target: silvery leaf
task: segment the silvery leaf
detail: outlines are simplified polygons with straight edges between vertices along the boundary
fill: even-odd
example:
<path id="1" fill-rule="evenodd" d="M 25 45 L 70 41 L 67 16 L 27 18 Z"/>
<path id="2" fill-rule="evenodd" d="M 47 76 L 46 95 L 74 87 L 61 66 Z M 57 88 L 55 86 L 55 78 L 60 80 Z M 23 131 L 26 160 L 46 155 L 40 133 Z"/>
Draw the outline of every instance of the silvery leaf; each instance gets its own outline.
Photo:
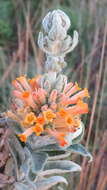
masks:
<path id="1" fill-rule="evenodd" d="M 16 158 L 17 158 L 19 163 L 23 163 L 25 159 L 25 156 L 23 148 L 20 143 L 18 139 L 13 135 L 11 135 L 8 141 L 9 143 L 9 145 L 11 149 L 14 153 L 15 155 L 16 153 Z"/>
<path id="2" fill-rule="evenodd" d="M 28 185 L 26 185 L 22 183 L 17 182 L 14 184 L 16 189 L 19 190 L 29 190 L 29 189 Z M 30 188 L 30 190 L 34 190 L 32 189 Z"/>
<path id="3" fill-rule="evenodd" d="M 64 54 L 66 54 L 70 52 L 77 46 L 78 42 L 78 32 L 76 31 L 74 31 L 73 39 L 72 40 L 72 45 L 67 49 L 69 50 L 65 50 Z"/>
<path id="4" fill-rule="evenodd" d="M 52 15 L 50 11 L 44 18 L 42 22 L 42 25 L 45 32 L 48 33 L 51 27 L 52 23 Z"/>
<path id="5" fill-rule="evenodd" d="M 82 137 L 83 137 L 84 131 L 84 124 L 81 122 L 79 127 L 76 132 L 73 133 L 69 132 L 68 135 L 65 136 L 65 138 L 68 144 L 65 146 L 64 145 L 64 149 L 65 149 L 71 145 L 72 144 L 77 144 L 77 140 L 79 143 Z"/>
<path id="6" fill-rule="evenodd" d="M 43 170 L 44 167 L 48 158 L 48 154 L 44 152 L 36 152 L 32 151 L 31 155 L 32 159 L 32 172 L 37 173 L 42 170 Z"/>
<path id="7" fill-rule="evenodd" d="M 81 167 L 77 164 L 71 161 L 67 160 L 59 160 L 61 161 L 57 160 L 59 161 L 48 161 L 45 166 L 44 169 L 44 171 L 40 172 L 40 175 L 44 176 L 45 175 L 50 175 L 55 174 L 66 173 L 78 171 L 81 171 Z"/>
<path id="8" fill-rule="evenodd" d="M 68 184 L 66 179 L 64 177 L 60 176 L 51 176 L 53 177 L 49 177 L 49 178 L 38 181 L 36 183 L 35 182 L 36 186 L 35 190 L 48 190 L 49 189 L 53 186 L 59 183 L 63 183 L 67 185 Z"/>
<path id="9" fill-rule="evenodd" d="M 93 159 L 92 156 L 84 146 L 80 144 L 73 144 L 75 145 L 71 145 L 71 146 L 67 148 L 67 150 L 71 150 L 71 152 L 79 153 L 81 155 L 87 157 L 89 157 L 90 161 L 89 159 L 90 163 Z"/>
<path id="10" fill-rule="evenodd" d="M 62 24 L 65 29 L 68 30 L 71 24 L 70 21 L 69 17 L 62 11 L 59 9 L 57 11 L 59 14 L 62 20 Z"/>
<path id="11" fill-rule="evenodd" d="M 24 151 L 21 145 L 17 139 L 14 135 L 11 135 L 8 141 L 8 144 L 10 152 L 11 153 L 14 160 L 15 165 L 14 163 L 15 168 L 14 166 L 14 168 L 17 179 L 19 179 L 19 167 L 22 163 L 23 165 L 24 159 L 25 161 L 25 156 Z"/>
<path id="12" fill-rule="evenodd" d="M 40 147 L 39 150 L 42 151 L 60 151 L 61 149 L 61 147 L 57 144 L 48 144 L 50 145 L 45 145 Z"/>

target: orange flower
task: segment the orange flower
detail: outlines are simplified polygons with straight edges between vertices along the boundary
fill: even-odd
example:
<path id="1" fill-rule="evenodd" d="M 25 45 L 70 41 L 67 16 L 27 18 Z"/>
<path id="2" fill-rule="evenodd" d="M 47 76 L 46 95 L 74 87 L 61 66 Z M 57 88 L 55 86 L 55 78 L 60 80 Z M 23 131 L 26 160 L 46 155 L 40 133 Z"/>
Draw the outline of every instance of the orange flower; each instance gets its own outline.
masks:
<path id="1" fill-rule="evenodd" d="M 61 138 L 59 142 L 60 146 L 62 146 L 63 147 L 68 144 L 66 140 L 63 138 L 62 139 Z"/>
<path id="2" fill-rule="evenodd" d="M 25 124 L 32 125 L 35 121 L 36 123 L 36 117 L 34 113 L 32 112 L 31 112 L 27 114 L 24 121 Z"/>
<path id="3" fill-rule="evenodd" d="M 77 105 L 78 107 L 83 108 L 83 110 L 87 111 L 85 112 L 88 113 L 88 104 L 83 102 L 82 100 L 78 100 Z"/>
<path id="4" fill-rule="evenodd" d="M 55 130 L 48 129 L 48 131 L 47 129 L 48 133 L 57 139 L 60 145 L 60 146 L 64 146 L 68 144 L 64 137 L 66 136 L 66 133 L 59 132 Z"/>
<path id="5" fill-rule="evenodd" d="M 64 108 L 60 108 L 59 112 L 58 113 L 61 117 L 66 118 L 64 117 L 68 114 L 67 113 Z"/>
<path id="6" fill-rule="evenodd" d="M 70 115 L 75 115 L 84 114 L 88 113 L 88 107 L 87 103 L 85 103 L 81 100 L 79 100 L 77 104 L 77 105 L 69 107 L 68 109 L 67 107 L 67 113 L 72 114 Z"/>
<path id="7" fill-rule="evenodd" d="M 35 132 L 38 137 L 43 131 L 43 126 L 38 123 L 33 127 L 33 132 Z"/>
<path id="8" fill-rule="evenodd" d="M 52 91 L 49 98 L 49 102 L 51 102 L 51 103 L 56 101 L 58 92 L 57 91 L 55 88 L 53 91 L 52 89 Z"/>
<path id="9" fill-rule="evenodd" d="M 15 79 L 19 82 L 20 82 L 20 83 L 22 86 L 23 87 L 27 90 L 30 90 L 30 87 L 27 80 L 25 76 L 21 76 Z"/>
<path id="10" fill-rule="evenodd" d="M 80 99 L 86 98 L 85 97 L 89 98 L 90 97 L 87 89 L 85 87 L 85 89 L 72 96 L 70 100 L 69 99 L 69 104 L 73 104 L 78 103 L 76 102 Z"/>
<path id="11" fill-rule="evenodd" d="M 51 109 L 47 109 L 49 110 L 43 112 L 44 117 L 46 121 L 52 122 L 53 120 L 56 116 L 56 113 L 55 115 Z"/>
<path id="12" fill-rule="evenodd" d="M 37 121 L 36 119 L 37 123 L 38 123 L 42 125 L 44 124 L 45 120 L 43 117 L 37 117 Z"/>
<path id="13" fill-rule="evenodd" d="M 56 138 L 59 142 L 60 146 L 64 146 L 68 144 L 64 137 L 65 137 L 65 133 L 63 133 L 59 132 L 56 137 Z"/>
<path id="14" fill-rule="evenodd" d="M 28 98 L 30 94 L 28 91 L 24 91 L 22 94 L 23 99 L 24 98 Z"/>
<path id="15" fill-rule="evenodd" d="M 67 143 L 66 134 L 67 136 L 70 132 L 73 133 L 79 128 L 81 119 L 80 121 L 81 114 L 85 114 L 88 113 L 88 104 L 82 101 L 85 97 L 89 97 L 88 91 L 86 88 L 83 90 L 79 87 L 77 83 L 72 84 L 74 83 L 70 82 L 69 84 L 65 79 L 63 91 L 61 93 L 58 89 L 54 88 L 50 91 L 46 91 L 48 90 L 42 85 L 41 81 L 42 75 L 41 77 L 40 75 L 36 77 L 28 80 L 25 76 L 22 76 L 13 81 L 13 85 L 15 88 L 15 90 L 13 90 L 13 94 L 15 97 L 13 113 L 16 113 L 14 114 L 9 114 L 19 122 L 25 130 L 24 133 L 19 135 L 21 141 L 26 142 L 27 137 L 31 135 L 34 131 L 37 136 L 41 134 L 43 132 L 47 134 L 47 133 L 56 138 L 56 139 L 59 143 L 61 146 L 65 146 Z M 49 127 L 44 127 L 45 123 Z M 45 86 L 48 85 L 46 81 Z"/>
<path id="16" fill-rule="evenodd" d="M 22 94 L 21 100 L 22 99 L 26 104 L 26 105 L 30 106 L 34 108 L 37 108 L 37 106 L 33 99 L 32 94 L 28 91 L 24 91 Z"/>
<path id="17" fill-rule="evenodd" d="M 81 89 L 78 84 L 77 81 L 74 86 L 66 93 L 66 97 L 67 95 L 68 97 L 75 93 L 76 92 L 80 90 L 81 90 Z"/>
<path id="18" fill-rule="evenodd" d="M 22 142 L 26 142 L 28 136 L 29 137 L 33 132 L 33 128 L 32 127 L 28 128 L 27 130 L 24 130 L 26 131 L 21 134 L 18 134 L 18 136 Z"/>
<path id="19" fill-rule="evenodd" d="M 23 91 L 23 89 L 21 85 L 17 80 L 13 80 L 12 83 L 13 86 L 18 90 Z"/>
<path id="20" fill-rule="evenodd" d="M 64 93 L 66 93 L 69 89 L 70 91 L 70 89 L 73 85 L 73 83 L 71 82 L 67 84 L 64 89 Z"/>
<path id="21" fill-rule="evenodd" d="M 65 120 L 68 126 L 69 124 L 70 126 L 74 124 L 74 120 L 73 120 L 72 116 L 68 115 L 69 116 L 66 116 Z"/>
<path id="22" fill-rule="evenodd" d="M 36 88 L 38 88 L 38 85 L 35 78 L 31 78 L 33 79 L 29 79 L 28 81 L 30 85 L 33 90 Z"/>
<path id="23" fill-rule="evenodd" d="M 25 143 L 27 139 L 26 135 L 24 134 L 20 134 L 18 135 L 21 141 Z"/>

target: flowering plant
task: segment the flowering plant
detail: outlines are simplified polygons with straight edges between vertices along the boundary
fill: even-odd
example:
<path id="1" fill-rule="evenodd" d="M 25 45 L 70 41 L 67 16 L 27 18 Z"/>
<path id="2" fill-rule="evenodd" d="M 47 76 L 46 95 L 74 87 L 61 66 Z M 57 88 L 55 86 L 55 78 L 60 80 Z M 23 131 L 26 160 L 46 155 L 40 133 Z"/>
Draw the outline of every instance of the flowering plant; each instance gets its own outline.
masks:
<path id="1" fill-rule="evenodd" d="M 20 190 L 27 189 L 35 189 L 40 188 L 40 190 L 48 189 L 52 186 L 60 182 L 68 183 L 64 180 L 66 179 L 60 176 L 57 176 L 46 178 L 41 179 L 40 176 L 50 175 L 55 173 L 59 173 L 76 171 L 80 171 L 80 166 L 73 162 L 65 160 L 58 160 L 63 158 L 71 154 L 71 152 L 77 152 L 85 156 L 91 157 L 90 153 L 81 145 L 79 143 L 83 136 L 84 130 L 84 126 L 81 120 L 81 114 L 88 114 L 88 104 L 84 100 L 85 98 L 89 98 L 89 94 L 86 88 L 82 90 L 76 82 L 68 82 L 66 75 L 60 73 L 66 65 L 64 58 L 66 54 L 74 49 L 78 42 L 78 34 L 75 30 L 73 40 L 68 34 L 67 36 L 67 31 L 70 26 L 70 21 L 68 17 L 65 13 L 60 10 L 54 10 L 56 11 L 49 12 L 43 20 L 42 24 L 43 28 L 42 32 L 39 33 L 38 43 L 40 47 L 46 54 L 46 59 L 45 66 L 46 72 L 42 75 L 38 75 L 30 79 L 25 76 L 21 76 L 15 79 L 12 83 L 14 89 L 12 92 L 13 99 L 12 101 L 11 110 L 7 111 L 6 116 L 14 121 L 19 124 L 15 130 L 15 126 L 13 127 L 16 135 L 17 135 L 21 142 L 24 142 L 24 146 L 25 158 L 24 162 L 19 167 L 24 173 L 24 178 L 16 181 L 15 185 L 16 189 Z M 58 152 L 56 157 L 56 155 L 49 157 L 49 153 L 52 151 Z M 17 128 L 19 128 L 19 125 L 21 130 L 17 132 Z M 45 183 L 49 184 L 45 187 L 43 186 Z M 63 155 L 59 153 L 63 150 Z M 33 181 L 31 178 L 31 173 L 33 177 Z"/>

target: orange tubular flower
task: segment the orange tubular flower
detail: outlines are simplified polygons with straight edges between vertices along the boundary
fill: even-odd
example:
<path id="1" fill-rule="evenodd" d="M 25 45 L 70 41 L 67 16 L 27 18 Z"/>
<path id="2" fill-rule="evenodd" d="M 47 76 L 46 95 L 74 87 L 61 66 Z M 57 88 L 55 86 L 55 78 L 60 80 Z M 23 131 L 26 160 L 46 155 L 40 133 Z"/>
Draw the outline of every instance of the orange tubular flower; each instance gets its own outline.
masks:
<path id="1" fill-rule="evenodd" d="M 82 89 L 78 86 L 78 84 L 76 82 L 75 84 L 66 94 L 67 97 L 71 96 L 71 95 L 80 90 Z"/>
<path id="2" fill-rule="evenodd" d="M 85 103 L 81 100 L 79 100 L 77 104 L 77 105 L 70 107 L 67 109 L 67 113 L 72 114 L 70 115 L 75 115 L 88 113 L 88 107 L 87 103 Z"/>
<path id="3" fill-rule="evenodd" d="M 22 134 L 18 135 L 21 141 L 25 143 L 26 143 L 27 139 L 26 135 L 25 134 Z"/>
<path id="4" fill-rule="evenodd" d="M 87 89 L 85 87 L 85 89 L 81 91 L 75 95 L 71 97 L 70 102 L 70 104 L 74 104 L 77 103 L 78 99 L 82 99 L 86 97 L 89 98 L 90 97 Z"/>
<path id="5" fill-rule="evenodd" d="M 32 89 L 33 90 L 34 90 L 40 87 L 39 82 L 39 81 L 41 77 L 41 75 L 39 75 L 31 79 L 29 79 L 28 83 L 29 81 L 30 86 Z"/>
<path id="6" fill-rule="evenodd" d="M 30 106 L 35 107 L 36 107 L 36 105 L 33 100 L 31 93 L 29 91 L 25 91 L 21 92 L 17 90 L 14 90 L 13 93 L 13 95 L 20 99 L 25 103 Z"/>
<path id="7" fill-rule="evenodd" d="M 25 99 L 29 97 L 30 95 L 29 91 L 25 91 L 22 93 L 22 97 Z"/>
<path id="8" fill-rule="evenodd" d="M 32 127 L 28 128 L 24 133 L 18 135 L 18 136 L 22 142 L 26 142 L 28 136 L 29 137 L 33 132 L 33 128 Z"/>
<path id="9" fill-rule="evenodd" d="M 42 117 L 37 117 L 37 120 L 36 120 L 38 124 L 39 124 L 43 125 L 45 123 L 45 119 Z"/>
<path id="10" fill-rule="evenodd" d="M 24 121 L 25 124 L 30 125 L 34 124 L 34 121 L 35 123 L 37 119 L 34 113 L 32 112 L 31 112 L 27 114 Z"/>
<path id="11" fill-rule="evenodd" d="M 33 132 L 35 132 L 38 137 L 43 131 L 44 131 L 43 126 L 38 123 L 33 127 Z"/>
<path id="12" fill-rule="evenodd" d="M 67 115 L 69 116 L 66 116 L 65 120 L 68 126 L 70 126 L 74 124 L 74 121 L 71 115 Z"/>
<path id="13" fill-rule="evenodd" d="M 71 135 L 79 129 L 81 122 L 81 114 L 85 114 L 88 113 L 88 104 L 83 101 L 85 97 L 89 97 L 88 91 L 86 88 L 83 90 L 79 87 L 77 83 L 72 84 L 74 83 L 71 82 L 67 84 L 65 81 L 64 85 L 64 89 L 63 90 L 59 90 L 55 88 L 55 83 L 50 90 L 45 90 L 48 88 L 43 88 L 44 84 L 45 84 L 46 87 L 50 81 L 46 80 L 45 83 L 44 83 L 44 77 L 42 81 L 42 76 L 38 76 L 34 78 L 28 80 L 25 76 L 21 76 L 12 82 L 14 87 L 15 87 L 15 90 L 13 90 L 13 94 L 15 101 L 13 102 L 14 107 L 10 106 L 13 108 L 13 112 L 7 113 L 7 116 L 9 116 L 14 119 L 21 124 L 24 130 L 23 134 L 18 135 L 20 139 L 22 142 L 26 142 L 28 136 L 29 136 L 33 133 L 34 133 L 38 136 L 42 134 L 49 134 L 54 137 L 55 137 L 58 142 L 59 142 L 60 146 L 64 146 L 68 144 L 67 136 Z"/>
<path id="14" fill-rule="evenodd" d="M 47 109 L 49 110 L 43 112 L 44 118 L 46 121 L 51 122 L 52 122 L 55 117 L 56 117 L 56 113 L 55 115 L 51 109 Z"/>
<path id="15" fill-rule="evenodd" d="M 64 108 L 60 108 L 59 112 L 58 113 L 61 117 L 65 118 L 67 115 L 67 113 Z"/>
<path id="16" fill-rule="evenodd" d="M 38 90 L 38 98 L 42 104 L 45 103 L 46 99 L 46 97 L 47 93 L 44 89 L 40 88 Z"/>
<path id="17" fill-rule="evenodd" d="M 21 83 L 19 84 L 23 85 L 21 86 L 25 88 L 25 90 L 31 90 L 30 86 L 27 81 L 25 76 L 21 76 L 15 79 L 19 82 Z"/>
<path id="18" fill-rule="evenodd" d="M 57 97 L 57 90 L 55 89 L 53 90 L 52 91 L 50 95 L 49 102 L 55 102 Z"/>
<path id="19" fill-rule="evenodd" d="M 21 85 L 17 80 L 13 80 L 12 83 L 12 84 L 17 90 L 22 91 L 23 91 L 23 89 Z"/>
<path id="20" fill-rule="evenodd" d="M 48 129 L 48 133 L 57 139 L 61 147 L 62 145 L 62 147 L 68 144 L 64 137 L 66 136 L 66 134 L 61 132 L 58 132 L 55 130 Z"/>
<path id="21" fill-rule="evenodd" d="M 34 102 L 33 98 L 30 92 L 28 91 L 24 91 L 22 94 L 22 100 L 28 105 L 34 108 L 36 108 L 37 107 L 35 103 Z"/>
<path id="22" fill-rule="evenodd" d="M 73 85 L 73 83 L 71 82 L 67 84 L 64 89 L 64 93 L 65 93 L 69 90 L 70 90 Z"/>

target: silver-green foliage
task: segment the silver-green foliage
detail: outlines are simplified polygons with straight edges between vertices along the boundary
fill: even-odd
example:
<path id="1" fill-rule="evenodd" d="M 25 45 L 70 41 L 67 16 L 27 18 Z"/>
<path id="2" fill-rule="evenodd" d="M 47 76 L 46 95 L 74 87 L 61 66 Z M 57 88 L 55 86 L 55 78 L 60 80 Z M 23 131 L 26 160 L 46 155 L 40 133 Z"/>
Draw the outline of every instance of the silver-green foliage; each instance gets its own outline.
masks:
<path id="1" fill-rule="evenodd" d="M 81 171 L 81 168 L 79 164 L 73 162 L 68 160 L 68 157 L 74 153 L 79 153 L 79 154 L 90 158 L 90 162 L 92 160 L 92 156 L 91 155 L 86 149 L 83 145 L 80 144 L 81 139 L 80 136 L 76 137 L 76 141 L 70 144 L 65 148 L 60 147 L 53 139 L 47 136 L 42 137 L 37 137 L 33 135 L 28 139 L 27 144 L 23 146 L 15 135 L 14 130 L 19 131 L 17 130 L 21 131 L 19 127 L 21 127 L 14 122 L 10 122 L 11 124 L 12 135 L 10 137 L 8 141 L 9 145 L 9 148 L 13 158 L 14 164 L 13 175 L 17 176 L 16 177 L 16 181 L 14 185 L 17 190 L 29 190 L 27 189 L 36 190 L 46 190 L 55 185 L 59 183 L 63 183 L 67 186 L 67 182 L 65 178 L 59 175 L 66 173 L 76 172 L 77 171 Z M 83 136 L 84 130 L 83 130 L 81 135 Z M 30 142 L 32 141 L 33 143 Z"/>

